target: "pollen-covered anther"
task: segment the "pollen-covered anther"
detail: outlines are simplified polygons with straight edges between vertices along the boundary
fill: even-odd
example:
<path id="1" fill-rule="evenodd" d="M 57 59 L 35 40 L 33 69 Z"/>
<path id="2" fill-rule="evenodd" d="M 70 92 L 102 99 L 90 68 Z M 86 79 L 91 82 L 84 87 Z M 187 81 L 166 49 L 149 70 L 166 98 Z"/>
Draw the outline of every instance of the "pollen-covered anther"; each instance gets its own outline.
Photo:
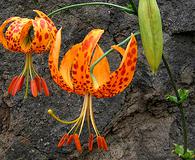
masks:
<path id="1" fill-rule="evenodd" d="M 66 142 L 69 138 L 69 136 L 66 132 L 64 135 L 60 140 L 58 144 L 58 148 L 61 148 Z"/>
<path id="2" fill-rule="evenodd" d="M 97 141 L 98 149 L 103 149 L 104 151 L 108 151 L 108 148 L 105 138 L 101 136 L 97 136 Z"/>
<path id="3" fill-rule="evenodd" d="M 76 148 L 78 152 L 82 153 L 82 149 L 80 141 L 78 134 L 74 134 L 74 140 Z"/>
<path id="4" fill-rule="evenodd" d="M 74 140 L 75 146 L 78 152 L 82 153 L 82 149 L 80 141 L 79 136 L 78 134 L 74 134 L 70 135 L 66 133 L 65 133 L 61 139 L 60 140 L 58 144 L 58 148 L 60 148 L 65 144 L 70 145 Z"/>
<path id="5" fill-rule="evenodd" d="M 88 147 L 89 151 L 92 151 L 93 150 L 93 146 L 94 136 L 93 134 L 90 134 L 89 138 Z"/>
<path id="6" fill-rule="evenodd" d="M 36 97 L 37 97 L 38 93 L 37 85 L 35 79 L 34 79 L 32 80 L 31 81 L 31 91 L 33 96 Z"/>
<path id="7" fill-rule="evenodd" d="M 22 75 L 20 76 L 15 76 L 12 80 L 8 88 L 8 93 L 11 94 L 13 95 L 11 96 L 15 96 L 16 93 L 22 89 L 22 86 L 24 82 L 25 77 Z"/>
<path id="8" fill-rule="evenodd" d="M 28 84 L 30 80 L 30 86 L 32 95 L 35 97 L 37 97 L 40 92 L 41 94 L 42 90 L 43 90 L 46 96 L 49 96 L 49 91 L 46 83 L 44 79 L 38 75 L 38 74 L 35 70 L 32 61 L 32 55 L 30 54 L 26 54 L 26 59 L 25 66 L 22 72 L 19 76 L 15 76 L 12 80 L 8 88 L 8 93 L 12 95 L 13 96 L 15 96 L 17 92 L 21 90 L 25 80 L 26 89 L 25 92 L 25 98 L 27 97 L 28 91 Z"/>

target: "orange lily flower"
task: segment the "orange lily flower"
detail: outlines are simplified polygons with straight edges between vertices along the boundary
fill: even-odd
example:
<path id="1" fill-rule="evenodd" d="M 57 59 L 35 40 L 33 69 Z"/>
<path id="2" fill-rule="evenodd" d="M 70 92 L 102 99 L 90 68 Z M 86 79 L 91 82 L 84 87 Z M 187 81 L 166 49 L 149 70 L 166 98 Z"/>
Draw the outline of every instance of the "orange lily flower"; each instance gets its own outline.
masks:
<path id="1" fill-rule="evenodd" d="M 94 136 L 90 129 L 92 125 L 96 136 L 98 148 L 107 151 L 108 147 L 105 139 L 100 133 L 97 128 L 94 117 L 92 103 L 92 96 L 99 98 L 106 98 L 114 96 L 118 94 L 124 90 L 130 83 L 132 81 L 136 66 L 137 58 L 137 43 L 135 38 L 133 34 L 131 35 L 131 39 L 127 46 L 126 50 L 116 45 L 111 46 L 120 53 L 123 57 L 122 61 L 118 69 L 111 73 L 110 72 L 110 67 L 108 61 L 106 57 L 101 60 L 95 67 L 93 73 L 94 77 L 91 77 L 90 72 L 90 67 L 97 59 L 103 55 L 103 52 L 99 45 L 97 44 L 100 38 L 104 31 L 99 29 L 95 29 L 88 33 L 88 34 L 82 42 L 73 46 L 64 56 L 59 69 L 58 68 L 58 62 L 60 50 L 61 42 L 61 28 L 57 33 L 56 38 L 50 51 L 49 60 L 49 66 L 53 80 L 63 89 L 69 92 L 73 92 L 82 96 L 84 96 L 84 101 L 80 116 L 72 121 L 68 121 L 62 120 L 54 114 L 54 113 L 50 108 L 48 111 L 49 114 L 58 121 L 65 124 L 74 124 L 70 131 L 63 136 L 59 142 L 58 147 L 62 147 L 65 143 L 70 144 L 74 139 L 76 147 L 79 152 L 82 152 L 81 143 L 80 145 L 79 137 L 82 131 L 85 119 L 86 117 L 89 131 L 89 139 L 88 148 L 91 152 L 93 147 Z M 77 128 L 79 130 L 77 133 Z"/>
<path id="2" fill-rule="evenodd" d="M 35 97 L 43 90 L 46 96 L 50 95 L 45 80 L 38 75 L 33 66 L 32 59 L 32 53 L 39 54 L 49 50 L 55 38 L 57 30 L 50 18 L 42 12 L 37 10 L 33 10 L 39 15 L 33 19 L 24 18 L 16 17 L 12 17 L 6 20 L 0 27 L 0 43 L 7 49 L 14 52 L 20 52 L 26 54 L 26 59 L 25 66 L 22 72 L 19 76 L 15 76 L 10 84 L 8 89 L 8 93 L 12 94 L 14 96 L 21 89 L 26 77 L 27 84 L 26 82 L 26 87 L 28 90 L 28 81 L 30 75 L 31 81 L 31 87 L 32 95 Z M 26 92 L 27 95 L 27 89 Z"/>

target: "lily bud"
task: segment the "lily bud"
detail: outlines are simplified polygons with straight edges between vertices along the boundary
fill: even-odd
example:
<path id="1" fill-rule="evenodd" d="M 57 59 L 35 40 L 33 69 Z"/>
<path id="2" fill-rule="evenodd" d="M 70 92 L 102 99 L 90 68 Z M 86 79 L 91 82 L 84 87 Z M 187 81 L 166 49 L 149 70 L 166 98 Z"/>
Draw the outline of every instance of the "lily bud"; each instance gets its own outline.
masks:
<path id="1" fill-rule="evenodd" d="M 145 55 L 152 71 L 154 73 L 158 72 L 157 71 L 162 58 L 163 48 L 163 40 L 162 25 L 160 11 L 157 4 L 156 0 L 139 0 L 139 4 L 138 11 L 139 22 L 141 37 Z"/>

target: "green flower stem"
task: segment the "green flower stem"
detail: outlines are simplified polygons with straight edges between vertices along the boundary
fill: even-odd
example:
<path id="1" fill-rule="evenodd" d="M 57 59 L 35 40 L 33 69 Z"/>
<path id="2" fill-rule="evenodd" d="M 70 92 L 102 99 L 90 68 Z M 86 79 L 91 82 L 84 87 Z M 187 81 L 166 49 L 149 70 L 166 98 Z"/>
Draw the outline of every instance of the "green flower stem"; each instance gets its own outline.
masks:
<path id="1" fill-rule="evenodd" d="M 48 14 L 49 18 L 50 17 L 64 10 L 72 9 L 74 8 L 78 8 L 84 6 L 90 6 L 101 5 L 105 6 L 114 7 L 119 9 L 123 11 L 125 11 L 129 13 L 134 13 L 136 12 L 132 9 L 118 5 L 116 4 L 104 2 L 90 2 L 88 3 L 82 3 L 76 4 L 65 6 L 54 11 Z"/>
<path id="2" fill-rule="evenodd" d="M 90 70 L 90 74 L 94 82 L 95 81 L 96 81 L 94 74 L 93 76 L 93 71 L 96 65 L 105 57 L 113 51 L 115 50 L 111 48 L 112 49 L 110 49 L 106 52 L 97 60 L 91 65 Z M 131 39 L 131 35 L 130 37 L 128 37 L 124 40 L 117 45 L 120 46 L 121 46 L 126 43 Z M 136 36 L 140 34 L 140 32 L 135 32 L 134 35 Z"/>
<path id="3" fill-rule="evenodd" d="M 188 145 L 188 143 L 187 128 L 185 114 L 184 108 L 183 108 L 182 104 L 178 104 L 177 102 L 177 105 L 179 109 L 181 115 L 182 123 L 183 134 L 184 148 L 184 155 L 187 151 Z M 162 59 L 165 66 L 171 82 L 171 84 L 174 90 L 178 102 L 180 101 L 180 97 L 179 94 L 175 81 L 174 81 L 172 73 L 166 59 L 164 55 L 162 55 Z"/>

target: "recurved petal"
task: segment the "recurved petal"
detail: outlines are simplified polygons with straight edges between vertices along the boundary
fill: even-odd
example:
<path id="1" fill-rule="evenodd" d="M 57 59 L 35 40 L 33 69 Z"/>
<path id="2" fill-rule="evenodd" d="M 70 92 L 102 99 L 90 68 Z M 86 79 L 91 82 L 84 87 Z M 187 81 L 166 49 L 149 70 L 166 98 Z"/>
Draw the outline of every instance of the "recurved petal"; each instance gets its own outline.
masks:
<path id="1" fill-rule="evenodd" d="M 94 93 L 95 96 L 99 98 L 104 97 L 111 97 L 123 91 L 129 84 L 132 81 L 135 70 L 137 59 L 137 43 L 134 35 L 133 34 L 130 41 L 128 44 L 124 54 L 123 57 L 122 61 L 118 69 L 115 71 L 110 75 L 110 81 L 107 82 L 98 89 L 96 93 Z"/>
<path id="2" fill-rule="evenodd" d="M 81 44 L 81 46 L 78 51 L 78 53 L 75 58 L 73 64 L 72 71 L 73 85 L 76 93 L 82 95 L 83 95 L 91 89 L 92 89 L 93 84 L 90 76 L 89 67 L 91 59 L 91 57 L 95 47 L 96 47 L 97 43 L 99 40 L 104 31 L 99 29 L 95 29 L 88 33 L 88 34 L 85 38 Z"/>
<path id="3" fill-rule="evenodd" d="M 20 17 L 10 17 L 10 18 L 3 22 L 3 23 L 0 27 L 0 44 L 1 42 L 6 49 L 7 49 L 7 43 L 6 39 L 4 35 L 4 30 L 7 25 L 12 22 L 16 20 L 20 19 Z"/>
<path id="4" fill-rule="evenodd" d="M 21 36 L 21 32 L 23 28 L 29 21 L 29 19 L 25 18 L 18 18 L 20 19 L 16 19 L 14 22 L 13 21 L 7 29 L 5 34 L 7 42 L 7 48 L 12 51 L 19 52 L 23 52 L 21 48 L 20 38 Z"/>
<path id="5" fill-rule="evenodd" d="M 96 89 L 100 86 L 104 84 L 106 82 L 110 80 L 110 67 L 107 59 L 106 57 L 102 59 L 95 67 L 93 71 L 93 73 L 96 79 L 98 84 L 94 85 L 94 89 Z M 95 49 L 94 55 L 93 55 L 91 63 L 92 64 L 97 60 L 104 54 L 102 50 L 98 44 Z"/>
<path id="6" fill-rule="evenodd" d="M 42 12 L 38 10 L 32 10 L 38 14 L 40 18 L 44 18 L 47 22 L 49 22 L 54 28 L 55 26 L 53 22 L 47 15 Z"/>
<path id="7" fill-rule="evenodd" d="M 49 49 L 48 44 L 50 47 L 51 42 L 51 38 L 53 41 L 54 39 L 51 35 L 49 28 L 49 24 L 47 22 L 44 18 L 38 18 L 32 22 L 33 26 L 34 36 L 32 42 L 32 50 L 36 53 L 41 53 L 48 50 Z"/>
<path id="8" fill-rule="evenodd" d="M 124 49 L 121 47 L 117 45 L 113 45 L 112 48 L 119 52 L 122 56 L 125 54 L 125 49 Z"/>
<path id="9" fill-rule="evenodd" d="M 67 83 L 65 81 L 63 78 L 62 74 L 59 72 L 58 67 L 59 56 L 60 52 L 61 40 L 61 28 L 57 33 L 56 38 L 51 48 L 49 56 L 49 62 L 48 60 L 49 66 L 49 67 L 53 80 L 63 89 L 70 92 L 73 92 L 73 88 Z"/>
<path id="10" fill-rule="evenodd" d="M 81 44 L 77 44 L 75 45 L 70 49 L 69 49 L 67 53 L 66 52 L 61 62 L 60 69 L 61 70 L 59 70 L 65 82 L 72 88 L 73 88 L 71 73 L 72 72 L 71 70 L 73 63 L 75 57 L 78 52 L 79 48 L 80 48 Z M 72 67 L 77 67 L 75 66 L 74 66 Z"/>
<path id="11" fill-rule="evenodd" d="M 50 34 L 52 37 L 52 38 L 56 38 L 55 37 L 57 30 L 53 22 L 47 15 L 42 12 L 38 10 L 34 10 L 34 12 L 36 12 L 39 16 L 39 17 L 44 19 L 48 22 L 48 26 Z"/>

